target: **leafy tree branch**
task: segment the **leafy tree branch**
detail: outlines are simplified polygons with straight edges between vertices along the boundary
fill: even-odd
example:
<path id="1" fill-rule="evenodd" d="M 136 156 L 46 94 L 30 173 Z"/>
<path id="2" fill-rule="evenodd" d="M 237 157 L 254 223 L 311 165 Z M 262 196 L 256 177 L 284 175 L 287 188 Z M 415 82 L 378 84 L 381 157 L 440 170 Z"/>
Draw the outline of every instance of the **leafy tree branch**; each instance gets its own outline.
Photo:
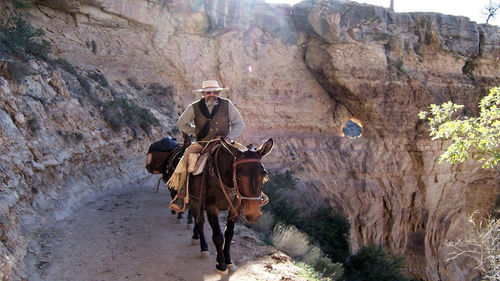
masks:
<path id="1" fill-rule="evenodd" d="M 497 166 L 500 156 L 500 87 L 494 87 L 490 91 L 479 103 L 480 112 L 479 117 L 456 117 L 458 112 L 464 106 L 455 104 L 450 101 L 439 105 L 431 104 L 429 112 L 425 111 L 419 112 L 419 117 L 428 121 L 430 128 L 430 135 L 433 140 L 440 139 L 447 140 L 451 140 L 451 144 L 441 156 L 440 161 L 448 161 L 454 164 L 464 162 L 471 158 L 483 164 L 483 168 L 491 168 Z"/>

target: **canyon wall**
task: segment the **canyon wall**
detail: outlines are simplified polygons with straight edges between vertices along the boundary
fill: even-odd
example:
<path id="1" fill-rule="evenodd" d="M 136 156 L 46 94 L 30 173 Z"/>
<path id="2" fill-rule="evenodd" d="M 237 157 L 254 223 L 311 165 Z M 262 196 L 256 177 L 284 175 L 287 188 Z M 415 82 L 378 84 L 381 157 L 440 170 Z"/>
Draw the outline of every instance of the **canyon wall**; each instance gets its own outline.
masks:
<path id="1" fill-rule="evenodd" d="M 14 58 L 1 59 L 0 157 L 1 185 L 0 235 L 2 262 L 0 266 L 0 277 L 16 280 L 24 275 L 23 257 L 30 239 L 43 222 L 62 217 L 86 195 L 99 190 L 119 186 L 148 176 L 143 168 L 144 155 L 150 142 L 167 134 L 179 136 L 174 123 L 187 104 L 199 98 L 192 90 L 200 88 L 202 80 L 215 79 L 230 89 L 226 94 L 240 110 L 247 126 L 238 142 L 259 144 L 271 136 L 275 141 L 275 147 L 264 163 L 269 170 L 292 170 L 302 182 L 297 194 L 308 209 L 325 203 L 346 215 L 351 223 L 351 246 L 353 252 L 370 243 L 383 244 L 387 251 L 405 256 L 409 275 L 427 280 L 469 280 L 477 275 L 469 261 L 446 262 L 445 240 L 454 240 L 470 229 L 466 222 L 466 215 L 477 209 L 484 214 L 493 211 L 499 191 L 498 171 L 480 169 L 480 165 L 472 162 L 456 165 L 436 162 L 447 143 L 430 141 L 427 125 L 416 116 L 430 104 L 451 100 L 465 105 L 468 112 L 476 112 L 477 103 L 490 87 L 500 84 L 500 28 L 493 26 L 479 25 L 465 18 L 429 13 L 396 14 L 380 7 L 348 2 L 326 1 L 304 1 L 294 6 L 265 4 L 259 1 L 217 0 L 165 1 L 139 0 L 37 0 L 27 12 L 29 21 L 43 30 L 52 47 L 49 61 L 32 60 L 29 64 L 30 73 L 19 80 L 13 74 Z M 128 100 L 138 107 L 147 109 L 159 122 L 145 127 L 129 124 L 116 128 L 104 109 L 115 100 Z M 350 119 L 362 125 L 362 136 L 355 138 L 343 136 L 342 129 Z"/>

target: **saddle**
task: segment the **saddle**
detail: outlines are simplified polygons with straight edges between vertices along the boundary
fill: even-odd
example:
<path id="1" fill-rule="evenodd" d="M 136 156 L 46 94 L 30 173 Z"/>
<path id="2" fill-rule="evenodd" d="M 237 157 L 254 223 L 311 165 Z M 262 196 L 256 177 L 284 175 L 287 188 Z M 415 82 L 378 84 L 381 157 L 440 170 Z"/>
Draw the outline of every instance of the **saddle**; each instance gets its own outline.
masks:
<path id="1" fill-rule="evenodd" d="M 192 173 L 192 175 L 198 175 L 202 173 L 206 165 L 206 163 L 208 159 L 211 155 L 215 154 L 216 150 L 220 148 L 221 146 L 220 140 L 213 140 L 208 143 L 200 153 L 200 154 L 197 159 L 193 169 L 190 170 L 192 171 L 187 171 Z M 232 144 L 237 147 L 241 150 L 243 151 L 249 149 L 239 143 L 236 142 Z"/>
<path id="2" fill-rule="evenodd" d="M 215 140 L 217 141 L 212 141 L 207 144 L 200 153 L 193 170 L 191 171 L 192 175 L 198 175 L 202 173 L 206 165 L 206 163 L 209 157 L 214 154 L 217 149 L 221 146 L 221 144 L 219 140 Z"/>

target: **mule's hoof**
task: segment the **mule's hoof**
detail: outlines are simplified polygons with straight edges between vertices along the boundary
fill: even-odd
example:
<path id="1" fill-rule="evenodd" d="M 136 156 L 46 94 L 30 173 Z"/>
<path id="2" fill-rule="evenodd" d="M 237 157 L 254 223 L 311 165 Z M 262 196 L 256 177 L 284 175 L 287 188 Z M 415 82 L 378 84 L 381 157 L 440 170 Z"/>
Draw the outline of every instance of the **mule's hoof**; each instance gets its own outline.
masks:
<path id="1" fill-rule="evenodd" d="M 183 223 L 183 219 L 182 218 L 180 219 L 176 219 L 177 224 L 182 224 Z"/>
<path id="2" fill-rule="evenodd" d="M 233 263 L 229 264 L 226 264 L 228 268 L 229 271 L 231 272 L 235 272 L 237 268 L 236 267 Z"/>
<path id="3" fill-rule="evenodd" d="M 228 274 L 228 269 L 224 270 L 226 271 L 217 270 L 219 269 L 215 270 L 218 272 L 216 273 L 222 276 L 224 276 Z"/>
<path id="4" fill-rule="evenodd" d="M 171 214 L 174 215 L 177 213 L 173 210 L 171 210 Z"/>
<path id="5" fill-rule="evenodd" d="M 197 239 L 192 239 L 191 241 L 191 245 L 197 245 L 199 240 Z"/>
<path id="6" fill-rule="evenodd" d="M 209 252 L 207 251 L 201 251 L 201 257 L 204 258 L 209 257 Z"/>

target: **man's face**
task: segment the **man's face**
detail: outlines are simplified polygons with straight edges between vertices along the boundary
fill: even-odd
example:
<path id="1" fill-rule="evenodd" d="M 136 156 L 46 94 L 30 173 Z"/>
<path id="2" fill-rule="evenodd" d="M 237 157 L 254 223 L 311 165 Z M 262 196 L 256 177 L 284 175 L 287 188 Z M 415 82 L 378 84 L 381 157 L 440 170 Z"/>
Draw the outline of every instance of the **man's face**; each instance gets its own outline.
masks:
<path id="1" fill-rule="evenodd" d="M 215 102 L 220 92 L 218 91 L 205 91 L 204 93 L 203 91 L 203 95 L 205 99 L 205 102 L 208 104 L 216 103 Z"/>

